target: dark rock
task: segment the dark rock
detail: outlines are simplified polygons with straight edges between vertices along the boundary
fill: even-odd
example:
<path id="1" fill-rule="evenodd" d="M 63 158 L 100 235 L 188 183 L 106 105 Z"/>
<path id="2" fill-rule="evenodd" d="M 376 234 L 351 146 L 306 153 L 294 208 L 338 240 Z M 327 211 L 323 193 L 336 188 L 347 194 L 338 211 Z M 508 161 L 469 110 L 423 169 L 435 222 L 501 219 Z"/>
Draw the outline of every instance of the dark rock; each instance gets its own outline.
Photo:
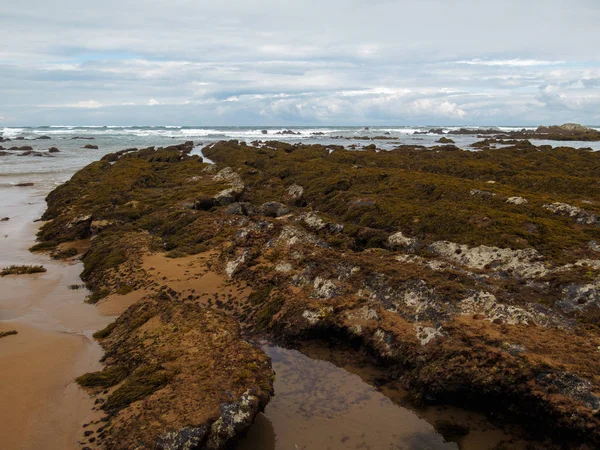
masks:
<path id="1" fill-rule="evenodd" d="M 237 203 L 230 204 L 226 210 L 226 214 L 233 215 L 250 216 L 255 215 L 256 211 L 255 207 L 251 204 L 246 202 L 237 202 Z"/>
<path id="2" fill-rule="evenodd" d="M 377 148 L 378 147 L 374 144 L 371 144 L 366 146 L 365 145 L 364 150 L 376 150 Z"/>
<path id="3" fill-rule="evenodd" d="M 389 136 L 392 134 L 389 132 L 385 132 L 384 134 L 385 136 Z"/>
<path id="4" fill-rule="evenodd" d="M 16 137 L 15 141 L 16 140 L 25 140 L 25 138 L 21 136 L 20 137 Z"/>
<path id="5" fill-rule="evenodd" d="M 14 185 L 17 187 L 27 187 L 34 186 L 34 183 L 32 182 L 24 182 Z"/>
<path id="6" fill-rule="evenodd" d="M 2 222 L 9 221 L 10 219 L 9 217 L 5 217 L 1 219 L 0 220 Z"/>
<path id="7" fill-rule="evenodd" d="M 226 448 L 252 424 L 254 418 L 261 408 L 260 399 L 253 394 L 252 390 L 248 390 L 237 402 L 224 404 L 221 407 L 221 416 L 215 421 L 211 427 L 210 434 L 205 447 L 212 450 Z"/>
<path id="8" fill-rule="evenodd" d="M 299 132 L 295 132 L 292 130 L 286 130 L 275 133 L 275 134 L 280 135 L 301 135 L 301 133 Z"/>
<path id="9" fill-rule="evenodd" d="M 326 134 L 322 132 L 314 132 L 312 133 L 311 134 L 311 135 L 316 136 L 322 136 Z"/>
<path id="10" fill-rule="evenodd" d="M 365 127 L 364 126 L 363 131 L 368 131 L 371 129 L 369 127 Z"/>
<path id="11" fill-rule="evenodd" d="M 163 435 L 159 436 L 156 442 L 156 448 L 159 450 L 180 450 L 201 448 L 201 447 L 205 440 L 209 431 L 209 426 L 205 424 L 198 427 L 186 427 L 179 430 L 165 433 Z"/>
<path id="12" fill-rule="evenodd" d="M 35 139 L 37 140 L 48 140 L 53 139 L 49 136 L 47 136 L 43 135 L 45 136 L 40 136 Z"/>
<path id="13" fill-rule="evenodd" d="M 437 141 L 438 143 L 447 144 L 453 144 L 455 143 L 452 139 L 444 137 L 442 137 Z"/>
<path id="14" fill-rule="evenodd" d="M 207 198 L 202 198 L 197 200 L 194 204 L 194 209 L 201 210 L 205 210 L 203 211 L 209 210 L 216 205 L 216 202 L 214 198 L 205 197 Z"/>
<path id="15" fill-rule="evenodd" d="M 0 151 L 0 156 L 7 156 L 11 154 L 5 151 Z"/>
<path id="16" fill-rule="evenodd" d="M 93 140 L 96 138 L 92 137 L 82 137 L 77 136 L 70 138 L 73 140 Z"/>
<path id="17" fill-rule="evenodd" d="M 18 150 L 23 151 L 32 151 L 33 149 L 33 147 L 29 146 L 22 146 L 18 148 Z"/>
<path id="18" fill-rule="evenodd" d="M 442 128 L 433 128 L 435 129 L 430 129 L 428 133 L 429 133 L 430 134 L 444 134 L 444 132 Z M 423 134 L 427 134 L 427 133 L 423 133 Z"/>
<path id="19" fill-rule="evenodd" d="M 88 144 L 83 147 L 85 149 L 97 149 L 100 148 L 96 145 Z"/>
<path id="20" fill-rule="evenodd" d="M 51 147 L 50 149 L 49 147 L 49 153 L 57 153 L 61 151 L 59 149 L 55 147 Z"/>
<path id="21" fill-rule="evenodd" d="M 264 129 L 260 131 L 262 132 L 261 133 L 264 135 L 268 134 L 268 130 Z"/>
<path id="22" fill-rule="evenodd" d="M 282 203 L 276 202 L 267 202 L 259 207 L 258 212 L 263 215 L 269 217 L 280 217 L 285 215 L 290 212 L 290 208 L 286 205 Z"/>

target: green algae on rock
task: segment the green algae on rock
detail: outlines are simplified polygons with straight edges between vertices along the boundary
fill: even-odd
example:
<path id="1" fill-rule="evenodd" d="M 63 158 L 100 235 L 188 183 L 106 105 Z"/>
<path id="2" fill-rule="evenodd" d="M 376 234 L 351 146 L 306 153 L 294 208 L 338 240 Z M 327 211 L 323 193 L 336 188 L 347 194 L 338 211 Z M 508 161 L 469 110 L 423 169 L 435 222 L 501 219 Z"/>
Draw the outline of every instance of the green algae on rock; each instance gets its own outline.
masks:
<path id="1" fill-rule="evenodd" d="M 38 265 L 34 266 L 30 265 L 24 265 L 20 266 L 16 265 L 13 265 L 8 267 L 4 268 L 0 271 L 0 276 L 3 277 L 9 275 L 20 275 L 29 274 L 42 273 L 48 271 L 42 266 Z"/>
<path id="2" fill-rule="evenodd" d="M 239 321 L 247 334 L 268 334 L 283 341 L 340 335 L 363 346 L 384 365 L 391 365 L 404 383 L 421 401 L 468 404 L 547 431 L 560 442 L 592 448 L 600 444 L 600 359 L 600 256 L 594 243 L 600 241 L 600 226 L 593 218 L 600 214 L 600 153 L 569 148 L 536 147 L 529 142 L 517 142 L 506 148 L 468 152 L 449 145 L 428 149 L 405 146 L 386 152 L 375 149 L 356 152 L 333 146 L 288 144 L 272 141 L 252 145 L 233 141 L 212 144 L 202 150 L 216 165 L 205 165 L 199 157 L 189 155 L 190 146 L 118 152 L 86 167 L 48 196 L 48 210 L 38 238 L 47 246 L 93 236 L 90 249 L 83 257 L 83 279 L 98 297 L 141 288 L 156 293 L 131 307 L 115 324 L 97 334 L 107 350 L 108 372 L 84 377 L 81 384 L 123 383 L 106 399 L 105 406 L 114 416 L 139 418 L 120 422 L 123 432 L 171 443 L 187 439 L 212 443 L 208 426 L 179 422 L 177 436 L 161 421 L 151 436 L 137 429 L 146 418 L 139 406 L 167 393 L 183 369 L 176 346 L 170 349 L 170 359 L 156 352 L 165 336 L 177 343 L 188 321 L 196 322 L 198 345 L 220 345 L 203 334 L 204 319 L 226 329 Z M 141 265 L 145 255 L 166 252 L 172 258 L 207 253 L 207 268 L 255 290 L 251 296 L 206 299 L 197 294 L 191 269 L 175 264 L 172 276 L 152 277 L 152 268 Z M 243 363 L 265 356 L 251 348 L 232 364 L 233 380 L 243 380 L 230 402 L 247 405 L 266 402 L 269 383 Z M 116 425 L 105 432 L 106 443 L 119 436 Z M 235 338 L 228 349 L 245 349 L 244 340 Z M 188 375 L 203 374 L 210 359 Z M 198 396 L 208 387 L 198 384 Z"/>

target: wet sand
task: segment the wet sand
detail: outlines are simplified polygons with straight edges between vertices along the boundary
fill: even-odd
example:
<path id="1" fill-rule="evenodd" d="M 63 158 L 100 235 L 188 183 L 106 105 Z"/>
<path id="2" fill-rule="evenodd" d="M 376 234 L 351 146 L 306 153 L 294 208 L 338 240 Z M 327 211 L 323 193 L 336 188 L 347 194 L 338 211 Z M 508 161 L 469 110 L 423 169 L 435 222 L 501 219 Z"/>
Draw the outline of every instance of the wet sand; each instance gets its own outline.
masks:
<path id="1" fill-rule="evenodd" d="M 82 270 L 82 263 L 67 263 L 51 260 L 46 254 L 32 254 L 27 250 L 34 242 L 39 223 L 32 222 L 41 216 L 45 208 L 44 195 L 33 188 L 10 188 L 0 198 L 0 217 L 10 217 L 10 221 L 0 222 L 0 267 L 16 264 L 44 265 L 48 272 L 40 274 L 0 277 L 0 331 L 17 330 L 18 334 L 0 339 L 0 447 L 4 450 L 26 450 L 30 449 L 61 450 L 77 449 L 83 436 L 82 424 L 99 415 L 92 411 L 93 400 L 73 382 L 74 378 L 84 373 L 100 369 L 101 348 L 91 337 L 92 333 L 110 323 L 115 318 L 103 315 L 94 307 L 84 303 L 87 289 L 71 290 L 69 285 L 82 283 L 78 276 Z"/>

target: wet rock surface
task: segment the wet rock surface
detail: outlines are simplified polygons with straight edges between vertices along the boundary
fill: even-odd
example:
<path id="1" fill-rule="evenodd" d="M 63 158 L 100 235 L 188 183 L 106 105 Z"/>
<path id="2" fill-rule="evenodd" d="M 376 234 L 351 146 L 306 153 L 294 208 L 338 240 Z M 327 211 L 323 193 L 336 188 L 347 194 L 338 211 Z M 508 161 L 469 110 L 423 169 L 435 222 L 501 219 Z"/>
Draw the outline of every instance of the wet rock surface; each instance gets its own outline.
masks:
<path id="1" fill-rule="evenodd" d="M 47 222 L 40 231 L 41 245 L 50 246 L 91 236 L 91 223 L 106 221 L 112 226 L 97 230 L 90 250 L 84 256 L 84 280 L 97 296 L 145 288 L 159 295 L 135 304 L 103 341 L 107 351 L 107 370 L 120 364 L 120 357 L 134 368 L 126 376 L 134 377 L 136 367 L 154 359 L 155 347 L 142 345 L 146 337 L 128 329 L 143 306 L 160 310 L 160 329 L 168 330 L 177 316 L 177 329 L 184 328 L 188 317 L 214 317 L 214 326 L 227 328 L 238 322 L 249 336 L 269 335 L 285 343 L 314 337 L 341 336 L 363 347 L 383 365 L 393 367 L 402 383 L 424 402 L 466 403 L 537 428 L 541 427 L 567 445 L 600 446 L 600 428 L 596 393 L 600 391 L 600 307 L 598 297 L 600 266 L 593 242 L 600 242 L 600 228 L 589 218 L 600 213 L 599 154 L 570 148 L 543 149 L 527 144 L 480 152 L 423 150 L 405 146 L 388 152 L 331 150 L 321 145 L 295 145 L 273 142 L 255 147 L 229 140 L 203 148 L 203 154 L 217 164 L 213 169 L 183 148 L 130 150 L 89 165 L 48 196 Z M 178 422 L 176 427 L 159 422 L 151 434 L 138 428 L 157 412 L 147 404 L 158 394 L 164 408 L 174 408 L 162 386 L 141 403 L 132 402 L 114 417 L 139 417 L 105 432 L 105 442 L 116 442 L 128 433 L 168 445 L 194 438 L 215 449 L 241 432 L 229 419 L 255 410 L 253 396 L 266 403 L 268 388 L 255 378 L 215 404 L 211 421 Z M 207 267 L 234 283 L 245 283 L 252 292 L 239 297 L 202 299 L 182 286 L 182 279 L 194 278 L 184 264 L 171 278 L 150 280 L 150 268 L 139 269 L 144 254 L 166 253 L 175 260 L 207 252 Z M 586 220 L 576 220 L 582 211 L 546 208 L 563 203 L 585 211 Z M 247 348 L 239 335 L 230 331 L 232 348 Z M 246 357 L 259 359 L 265 355 L 250 347 Z M 208 385 L 197 385 L 195 393 L 203 395 Z M 170 373 L 167 361 L 156 370 Z M 233 364 L 231 373 L 238 373 L 243 365 Z M 210 339 L 199 331 L 198 340 Z M 173 330 L 175 342 L 183 337 Z M 209 359 L 218 352 L 206 351 Z"/>

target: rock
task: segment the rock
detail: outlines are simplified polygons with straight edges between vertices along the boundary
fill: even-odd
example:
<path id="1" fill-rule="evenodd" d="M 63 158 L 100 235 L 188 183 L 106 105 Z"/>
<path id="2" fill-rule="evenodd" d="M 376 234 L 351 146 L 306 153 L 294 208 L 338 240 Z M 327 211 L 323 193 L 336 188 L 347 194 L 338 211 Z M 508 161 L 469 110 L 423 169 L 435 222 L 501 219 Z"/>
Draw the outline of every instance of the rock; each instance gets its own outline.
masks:
<path id="1" fill-rule="evenodd" d="M 17 187 L 29 187 L 34 186 L 34 183 L 32 182 L 24 182 L 14 185 Z"/>
<path id="2" fill-rule="evenodd" d="M 213 181 L 224 181 L 230 183 L 231 187 L 221 191 L 213 198 L 216 205 L 224 205 L 236 202 L 245 189 L 245 185 L 242 180 L 239 174 L 229 167 L 222 170 L 213 176 Z"/>
<path id="3" fill-rule="evenodd" d="M 555 203 L 543 205 L 543 208 L 548 210 L 558 215 L 567 216 L 575 220 L 576 223 L 584 225 L 600 225 L 600 218 L 598 215 L 594 214 L 575 206 L 564 203 L 557 202 Z"/>
<path id="4" fill-rule="evenodd" d="M 369 127 L 365 127 L 364 126 L 363 131 L 368 131 L 371 129 Z"/>
<path id="5" fill-rule="evenodd" d="M 16 150 L 25 151 L 32 151 L 33 149 L 33 147 L 29 146 L 23 146 L 16 148 Z"/>
<path id="6" fill-rule="evenodd" d="M 25 138 L 21 136 L 17 137 L 14 139 L 18 141 L 22 140 L 25 140 Z"/>
<path id="7" fill-rule="evenodd" d="M 252 423 L 261 406 L 259 398 L 254 394 L 252 390 L 247 390 L 237 402 L 224 404 L 221 407 L 221 416 L 212 424 L 209 437 L 206 444 L 206 449 L 215 450 L 226 448 L 249 427 Z"/>
<path id="8" fill-rule="evenodd" d="M 600 252 L 600 245 L 598 242 L 593 240 L 588 243 L 589 248 L 594 251 L 599 252 Z"/>
<path id="9" fill-rule="evenodd" d="M 96 145 L 91 144 L 87 144 L 82 148 L 87 149 L 97 149 L 100 148 Z"/>
<path id="10" fill-rule="evenodd" d="M 487 191 L 480 190 L 476 189 L 474 189 L 470 191 L 470 195 L 474 196 L 489 197 L 495 197 L 498 195 L 497 194 Z"/>
<path id="11" fill-rule="evenodd" d="M 70 138 L 73 140 L 93 140 L 96 138 L 92 137 L 82 137 L 77 136 Z"/>
<path id="12" fill-rule="evenodd" d="M 366 150 L 376 150 L 377 148 L 378 147 L 374 144 L 370 144 L 366 146 L 365 145 L 363 149 Z"/>
<path id="13" fill-rule="evenodd" d="M 437 143 L 448 144 L 453 144 L 456 142 L 452 140 L 452 139 L 444 137 L 443 137 L 436 141 Z"/>
<path id="14" fill-rule="evenodd" d="M 431 134 L 445 134 L 443 129 L 441 128 L 433 128 L 435 129 L 430 129 L 428 133 Z M 425 132 L 424 134 L 426 134 Z"/>
<path id="15" fill-rule="evenodd" d="M 402 232 L 398 232 L 393 234 L 388 237 L 388 244 L 390 248 L 398 248 L 413 247 L 417 244 L 417 240 L 406 236 Z"/>
<path id="16" fill-rule="evenodd" d="M 1 222 L 5 222 L 10 220 L 10 219 L 9 217 L 5 217 L 1 219 L 0 220 Z"/>
<path id="17" fill-rule="evenodd" d="M 518 197 L 509 197 L 506 201 L 506 203 L 517 205 L 524 205 L 530 203 L 525 198 L 516 196 Z"/>
<path id="18" fill-rule="evenodd" d="M 285 215 L 289 213 L 290 209 L 287 205 L 277 202 L 268 202 L 261 205 L 258 209 L 258 213 L 268 217 L 280 217 Z"/>
<path id="19" fill-rule="evenodd" d="M 297 206 L 301 206 L 303 198 L 304 193 L 304 189 L 301 185 L 293 184 L 287 188 L 286 193 L 284 199 L 287 203 L 293 204 Z"/>
<path id="20" fill-rule="evenodd" d="M 295 132 L 292 130 L 285 130 L 275 133 L 277 135 L 301 135 L 301 133 L 299 132 Z"/>
<path id="21" fill-rule="evenodd" d="M 316 136 L 323 136 L 326 134 L 322 132 L 314 132 L 312 133 L 311 134 L 311 135 Z"/>
<path id="22" fill-rule="evenodd" d="M 198 448 L 204 443 L 210 428 L 205 424 L 198 427 L 186 427 L 179 430 L 165 433 L 158 438 L 156 444 L 156 448 L 160 450 L 190 450 Z"/>
<path id="23" fill-rule="evenodd" d="M 35 139 L 37 140 L 50 140 L 51 138 L 52 137 L 48 136 L 42 135 L 44 136 L 40 136 Z"/>
<path id="24" fill-rule="evenodd" d="M 110 221 L 106 220 L 92 220 L 90 224 L 90 232 L 93 234 L 91 235 L 95 235 L 114 224 Z"/>
<path id="25" fill-rule="evenodd" d="M 217 205 L 217 203 L 214 198 L 200 198 L 194 202 L 193 209 L 206 211 L 211 209 L 212 208 Z"/>
<path id="26" fill-rule="evenodd" d="M 491 247 L 483 245 L 471 248 L 465 245 L 444 241 L 436 241 L 429 247 L 431 251 L 456 263 L 461 264 L 472 269 L 492 269 L 496 272 L 503 271 L 510 272 L 515 276 L 526 279 L 541 277 L 547 274 L 548 270 L 544 264 L 540 262 L 541 256 L 535 249 L 516 250 Z"/>
<path id="27" fill-rule="evenodd" d="M 320 277 L 316 277 L 313 284 L 314 290 L 312 296 L 317 298 L 324 299 L 331 299 L 339 295 L 340 289 L 332 280 L 327 279 Z"/>
<path id="28" fill-rule="evenodd" d="M 245 202 L 236 202 L 238 203 L 233 203 L 226 208 L 226 213 L 230 215 L 253 216 L 256 212 L 256 208 L 252 204 Z"/>
<path id="29" fill-rule="evenodd" d="M 262 132 L 261 133 L 264 135 L 268 134 L 268 130 L 264 129 L 260 131 Z"/>
<path id="30" fill-rule="evenodd" d="M 57 153 L 61 151 L 59 149 L 55 147 L 52 147 L 48 149 L 49 153 Z"/>
<path id="31" fill-rule="evenodd" d="M 390 132 L 386 132 L 385 131 L 384 136 L 391 136 L 391 133 Z"/>
<path id="32" fill-rule="evenodd" d="M 3 151 L 0 150 L 0 156 L 7 156 L 11 154 L 9 152 Z"/>

